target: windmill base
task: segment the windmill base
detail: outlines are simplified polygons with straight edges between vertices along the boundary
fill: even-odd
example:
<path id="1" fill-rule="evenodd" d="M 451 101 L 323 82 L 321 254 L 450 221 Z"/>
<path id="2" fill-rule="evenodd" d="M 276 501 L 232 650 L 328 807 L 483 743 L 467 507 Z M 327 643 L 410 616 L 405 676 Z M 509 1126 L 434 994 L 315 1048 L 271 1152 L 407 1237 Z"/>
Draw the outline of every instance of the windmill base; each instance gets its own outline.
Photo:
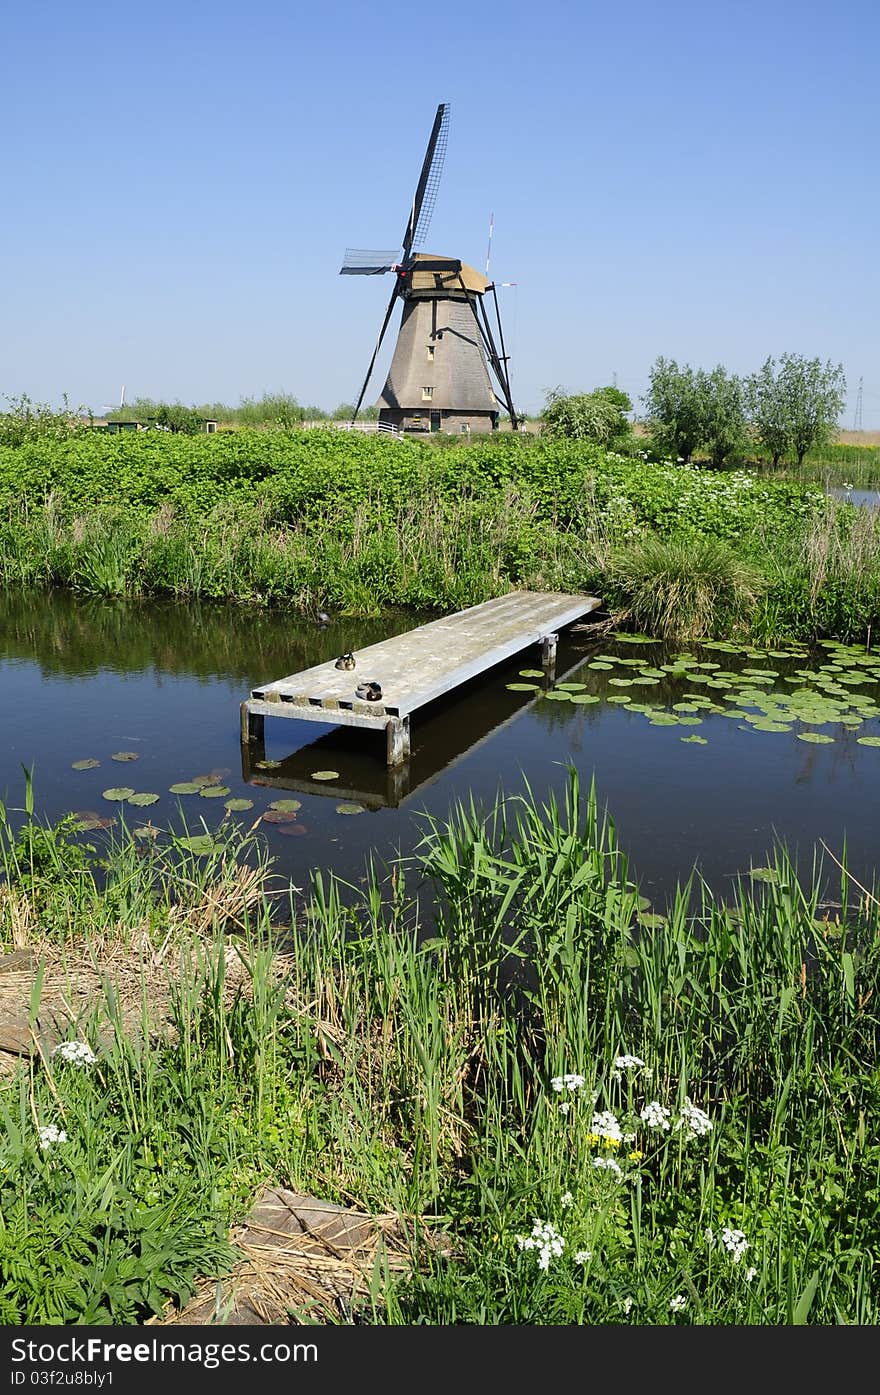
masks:
<path id="1" fill-rule="evenodd" d="M 379 426 L 388 426 L 407 433 L 421 433 L 442 432 L 452 434 L 472 434 L 489 433 L 497 429 L 499 413 L 494 411 L 469 411 L 391 408 L 381 407 L 379 414 Z"/>

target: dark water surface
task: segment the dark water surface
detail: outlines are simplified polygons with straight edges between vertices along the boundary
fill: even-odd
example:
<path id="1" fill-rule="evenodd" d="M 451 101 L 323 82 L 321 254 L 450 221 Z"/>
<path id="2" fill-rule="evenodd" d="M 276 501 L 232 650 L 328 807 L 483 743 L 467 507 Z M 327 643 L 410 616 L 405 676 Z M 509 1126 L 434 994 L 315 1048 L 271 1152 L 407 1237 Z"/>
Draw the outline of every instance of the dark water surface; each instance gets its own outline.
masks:
<path id="1" fill-rule="evenodd" d="M 522 792 L 524 777 L 541 799 L 564 786 L 566 762 L 579 768 L 585 788 L 593 777 L 644 893 L 660 904 L 696 865 L 711 886 L 724 895 L 737 875 L 766 864 L 777 838 L 785 841 L 807 872 L 820 839 L 839 857 L 846 839 L 852 874 L 870 886 L 877 863 L 880 812 L 880 663 L 825 649 L 812 656 L 721 651 L 691 646 L 680 663 L 662 646 L 597 640 L 587 631 L 569 631 L 560 642 L 555 681 L 582 682 L 583 704 L 508 689 L 524 669 L 539 667 L 537 646 L 413 721 L 413 757 L 404 772 L 386 771 L 383 739 L 372 733 L 266 718 L 266 757 L 279 765 L 260 770 L 241 755 L 238 706 L 251 688 L 406 629 L 429 617 L 393 616 L 370 622 L 335 619 L 326 630 L 292 617 L 233 609 L 88 601 L 58 594 L 0 597 L 0 797 L 13 810 L 23 804 L 23 765 L 32 769 L 37 813 L 53 820 L 73 810 L 182 830 L 182 815 L 193 833 L 233 816 L 246 828 L 278 798 L 294 797 L 302 803 L 292 823 L 261 825 L 279 871 L 303 887 L 313 866 L 334 870 L 352 882 L 361 878 L 371 849 L 383 860 L 412 850 L 425 829 L 420 810 L 445 819 L 453 801 L 473 797 L 489 806 L 498 791 Z M 220 776 L 232 796 L 253 799 L 253 809 L 226 816 L 223 800 L 169 794 L 169 785 L 204 775 Z M 766 715 L 731 696 L 741 691 L 799 705 L 797 718 Z M 149 809 L 109 802 L 101 792 L 120 785 L 161 795 Z M 91 757 L 101 765 L 78 772 L 71 763 Z M 313 780 L 315 770 L 339 772 L 331 783 Z M 823 665 L 819 693 L 806 672 Z M 362 806 L 358 815 L 336 812 L 340 802 Z M 113 761 L 119 751 L 137 752 L 137 761 Z M 628 707 L 651 704 L 655 715 Z"/>

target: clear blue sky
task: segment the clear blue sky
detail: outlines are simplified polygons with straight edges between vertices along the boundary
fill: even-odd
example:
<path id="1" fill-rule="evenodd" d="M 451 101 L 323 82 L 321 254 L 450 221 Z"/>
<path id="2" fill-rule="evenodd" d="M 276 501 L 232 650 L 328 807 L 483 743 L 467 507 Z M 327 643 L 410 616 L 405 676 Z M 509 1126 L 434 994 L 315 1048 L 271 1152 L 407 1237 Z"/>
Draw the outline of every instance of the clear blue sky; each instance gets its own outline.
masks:
<path id="1" fill-rule="evenodd" d="M 842 426 L 853 426 L 859 377 L 863 378 L 863 427 L 880 430 L 880 183 L 877 176 L 879 10 L 874 0 L 727 0 L 723 3 L 570 3 L 405 5 L 266 1 L 135 5 L 35 0 L 5 7 L 0 56 L 3 210 L 0 222 L 0 393 L 102 409 L 125 393 L 191 403 L 286 391 L 329 410 L 358 392 L 390 290 L 390 278 L 339 277 L 345 246 L 384 248 L 399 243 L 437 103 L 451 103 L 449 146 L 426 249 L 485 266 L 490 214 L 494 214 L 491 274 L 517 287 L 500 291 L 516 406 L 537 412 L 550 386 L 581 392 L 615 380 L 639 402 L 656 356 L 743 373 L 786 351 L 843 363 L 849 388 Z M 396 313 L 367 400 L 376 399 L 393 344 Z"/>

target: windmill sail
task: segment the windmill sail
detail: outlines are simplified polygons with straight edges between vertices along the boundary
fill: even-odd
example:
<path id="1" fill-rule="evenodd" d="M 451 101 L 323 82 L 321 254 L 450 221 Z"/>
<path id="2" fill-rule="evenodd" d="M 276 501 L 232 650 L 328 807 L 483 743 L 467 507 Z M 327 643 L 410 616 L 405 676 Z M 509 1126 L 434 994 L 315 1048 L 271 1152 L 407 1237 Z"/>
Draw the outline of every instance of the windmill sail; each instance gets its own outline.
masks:
<path id="1" fill-rule="evenodd" d="M 347 275 L 376 275 L 396 269 L 402 259 L 402 253 L 396 250 L 388 251 L 377 251 L 347 248 L 345 252 L 340 274 Z"/>

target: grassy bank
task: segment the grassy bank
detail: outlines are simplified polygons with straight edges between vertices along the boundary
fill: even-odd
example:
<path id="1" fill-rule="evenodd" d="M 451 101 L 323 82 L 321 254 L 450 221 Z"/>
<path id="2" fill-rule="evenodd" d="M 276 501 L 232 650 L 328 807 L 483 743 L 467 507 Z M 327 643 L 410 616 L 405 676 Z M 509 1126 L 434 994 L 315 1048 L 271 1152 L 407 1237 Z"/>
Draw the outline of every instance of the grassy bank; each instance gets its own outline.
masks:
<path id="1" fill-rule="evenodd" d="M 783 853 L 724 906 L 696 886 L 666 908 L 647 908 L 630 880 L 611 825 L 573 777 L 561 804 L 513 798 L 492 810 L 457 807 L 446 824 L 426 823 L 424 841 L 410 863 L 372 872 L 363 890 L 316 876 L 302 905 L 277 895 L 270 867 L 232 833 L 198 855 L 181 836 L 170 852 L 143 852 L 128 834 L 89 850 L 63 826 L 49 830 L 27 815 L 3 815 L 0 925 L 4 950 L 33 951 L 31 1020 L 46 1024 L 48 980 L 67 974 L 68 1048 L 39 1054 L 2 1079 L 0 1318 L 6 1323 L 135 1323 L 186 1299 L 201 1276 L 222 1275 L 236 1259 L 225 1237 L 264 1181 L 402 1220 L 411 1239 L 411 1274 L 378 1274 L 357 1315 L 365 1323 L 706 1324 L 876 1323 L 879 1151 L 874 1135 L 880 960 L 877 902 L 842 877 L 839 910 L 821 914 L 815 892 L 800 890 Z M 426 1240 L 439 1231 L 447 1238 L 442 1256 Z M 293 920 L 294 939 L 282 938 L 278 922 Z M 76 984 L 91 965 L 92 987 Z"/>
<path id="2" fill-rule="evenodd" d="M 65 586 L 84 594 L 192 598 L 368 616 L 393 606 L 448 612 L 518 587 L 594 592 L 620 616 L 658 636 L 749 635 L 757 641 L 833 637 L 865 640 L 880 618 L 880 541 L 875 515 L 828 500 L 816 484 L 786 474 L 705 468 L 619 456 L 582 443 L 496 436 L 436 450 L 430 444 L 302 430 L 195 438 L 145 434 L 107 438 L 87 435 L 0 449 L 0 587 Z"/>

